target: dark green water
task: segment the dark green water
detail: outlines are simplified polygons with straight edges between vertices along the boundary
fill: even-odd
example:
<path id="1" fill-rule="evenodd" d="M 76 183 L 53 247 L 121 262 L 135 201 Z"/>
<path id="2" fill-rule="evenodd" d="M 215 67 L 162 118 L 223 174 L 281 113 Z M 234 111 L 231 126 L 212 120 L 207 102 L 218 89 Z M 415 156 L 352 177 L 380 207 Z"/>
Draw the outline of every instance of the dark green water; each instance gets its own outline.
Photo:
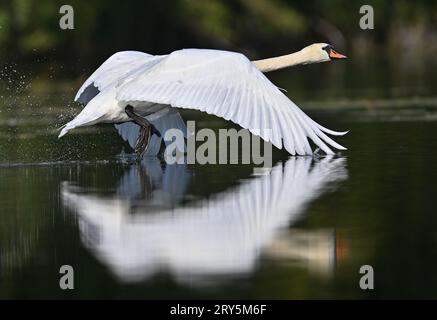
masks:
<path id="1" fill-rule="evenodd" d="M 405 102 L 379 106 L 369 105 L 350 107 L 344 102 L 330 102 L 334 107 L 319 108 L 320 102 L 307 112 L 324 125 L 337 130 L 349 129 L 350 133 L 338 140 L 350 149 L 332 158 L 287 157 L 284 153 L 274 152 L 274 169 L 267 175 L 253 175 L 254 165 L 167 165 L 158 158 L 137 163 L 120 152 L 127 149 L 110 125 L 77 132 L 57 141 L 55 128 L 78 111 L 77 107 L 66 107 L 72 93 L 35 98 L 24 96 L 2 96 L 0 119 L 0 298 L 358 298 L 437 298 L 437 211 L 435 207 L 437 172 L 436 108 L 431 105 Z M 372 265 L 375 276 L 375 289 L 366 291 L 359 288 L 359 270 L 362 265 Z M 61 265 L 71 265 L 74 270 L 74 290 L 61 290 L 59 286 Z M 200 120 L 200 126 L 217 128 L 227 126 L 225 122 L 212 117 L 206 118 L 187 112 L 184 117 Z"/>

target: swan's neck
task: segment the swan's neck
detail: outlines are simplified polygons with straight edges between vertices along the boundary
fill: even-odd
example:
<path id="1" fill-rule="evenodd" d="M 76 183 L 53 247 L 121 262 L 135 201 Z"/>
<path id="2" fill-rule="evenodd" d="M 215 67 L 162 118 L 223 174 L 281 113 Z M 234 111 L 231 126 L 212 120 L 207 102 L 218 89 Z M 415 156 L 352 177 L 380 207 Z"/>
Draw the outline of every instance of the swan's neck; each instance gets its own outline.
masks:
<path id="1" fill-rule="evenodd" d="M 303 50 L 291 54 L 265 59 L 254 61 L 253 62 L 258 69 L 263 72 L 267 72 L 302 64 L 314 63 L 313 59 L 310 59 Z"/>

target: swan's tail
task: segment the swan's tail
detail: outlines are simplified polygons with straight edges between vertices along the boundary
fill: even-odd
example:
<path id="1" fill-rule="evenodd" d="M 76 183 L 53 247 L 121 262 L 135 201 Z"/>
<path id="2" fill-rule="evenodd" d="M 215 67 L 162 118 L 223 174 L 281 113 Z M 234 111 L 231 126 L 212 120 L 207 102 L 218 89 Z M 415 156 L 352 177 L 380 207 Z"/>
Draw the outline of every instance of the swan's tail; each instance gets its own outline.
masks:
<path id="1" fill-rule="evenodd" d="M 102 116 L 89 115 L 91 114 L 86 113 L 84 109 L 81 113 L 72 120 L 63 126 L 59 128 L 61 131 L 59 135 L 58 134 L 58 138 L 62 138 L 64 136 L 71 130 L 78 127 L 87 126 L 97 123 L 101 117 Z"/>
<path id="2" fill-rule="evenodd" d="M 71 130 L 75 128 L 75 126 L 71 124 L 73 122 L 68 122 L 70 123 L 65 124 L 63 127 L 59 128 L 61 130 L 58 136 L 58 139 L 62 138 L 64 136 Z"/>

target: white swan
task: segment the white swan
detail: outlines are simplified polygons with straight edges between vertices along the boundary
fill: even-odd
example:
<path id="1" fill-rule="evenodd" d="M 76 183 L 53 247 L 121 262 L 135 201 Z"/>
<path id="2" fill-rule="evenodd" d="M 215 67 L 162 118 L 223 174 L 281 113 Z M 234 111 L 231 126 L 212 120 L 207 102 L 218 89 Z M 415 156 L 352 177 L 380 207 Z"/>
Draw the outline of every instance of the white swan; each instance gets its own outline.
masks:
<path id="1" fill-rule="evenodd" d="M 319 43 L 308 46 L 293 54 L 251 62 L 243 54 L 227 51 L 200 49 L 187 49 L 175 51 L 169 55 L 153 56 L 141 52 L 129 51 L 116 53 L 101 65 L 85 82 L 76 95 L 75 100 L 86 104 L 85 108 L 71 121 L 65 125 L 59 135 L 61 137 L 74 128 L 101 123 L 129 123 L 118 126 L 119 132 L 135 149 L 136 153 L 156 154 L 159 150 L 163 131 L 174 127 L 184 129 L 184 124 L 177 110 L 171 107 L 194 109 L 202 111 L 230 120 L 273 144 L 280 149 L 284 146 L 291 155 L 312 155 L 312 150 L 308 138 L 327 154 L 334 154 L 328 145 L 340 150 L 346 149 L 325 134 L 342 135 L 346 133 L 333 131 L 323 127 L 311 119 L 291 101 L 261 73 L 301 64 L 317 63 L 346 57 L 334 51 L 331 45 Z M 164 120 L 159 126 L 154 123 L 159 119 Z"/>
<path id="2" fill-rule="evenodd" d="M 254 269 L 261 254 L 265 254 L 311 265 L 315 264 L 330 269 L 335 258 L 334 241 L 328 237 L 314 243 L 304 240 L 312 235 L 307 231 L 297 232 L 290 238 L 284 235 L 290 235 L 288 227 L 299 219 L 308 203 L 339 182 L 348 178 L 344 158 L 334 159 L 328 157 L 315 161 L 309 157 L 291 158 L 285 163 L 278 163 L 269 174 L 243 181 L 240 185 L 209 198 L 182 204 L 178 203 L 182 200 L 188 176 L 183 165 L 167 165 L 163 173 L 158 161 L 144 162 L 142 167 L 131 167 L 121 179 L 115 196 L 88 193 L 68 182 L 61 183 L 61 203 L 77 215 L 82 241 L 100 261 L 123 281 L 141 281 L 164 269 L 183 281 L 197 277 L 224 275 L 246 274 Z"/>

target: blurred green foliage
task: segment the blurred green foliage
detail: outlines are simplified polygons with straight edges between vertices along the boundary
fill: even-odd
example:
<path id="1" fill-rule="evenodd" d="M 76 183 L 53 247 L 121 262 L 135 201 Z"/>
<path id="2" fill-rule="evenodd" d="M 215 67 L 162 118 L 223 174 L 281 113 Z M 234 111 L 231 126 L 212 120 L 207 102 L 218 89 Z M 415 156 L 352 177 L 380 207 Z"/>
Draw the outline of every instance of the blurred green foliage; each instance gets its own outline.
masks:
<path id="1" fill-rule="evenodd" d="M 120 50 L 135 49 L 160 55 L 184 47 L 205 47 L 241 51 L 254 57 L 292 51 L 312 42 L 329 42 L 341 49 L 347 49 L 357 55 L 367 55 L 377 49 L 388 55 L 399 54 L 400 58 L 431 59 L 437 52 L 437 32 L 435 27 L 437 20 L 437 2 L 429 0 L 405 1 L 375 0 L 371 1 L 343 0 L 290 1 L 284 0 L 188 0 L 106 1 L 102 0 L 88 1 L 71 0 L 67 2 L 58 0 L 2 0 L 0 7 L 0 56 L 4 59 L 26 59 L 31 61 L 36 57 L 54 57 L 58 60 L 70 61 L 74 58 L 90 64 Z M 359 8 L 364 4 L 372 5 L 375 12 L 375 30 L 359 29 Z M 59 8 L 64 4 L 70 4 L 74 8 L 75 30 L 61 30 L 59 26 Z"/>

